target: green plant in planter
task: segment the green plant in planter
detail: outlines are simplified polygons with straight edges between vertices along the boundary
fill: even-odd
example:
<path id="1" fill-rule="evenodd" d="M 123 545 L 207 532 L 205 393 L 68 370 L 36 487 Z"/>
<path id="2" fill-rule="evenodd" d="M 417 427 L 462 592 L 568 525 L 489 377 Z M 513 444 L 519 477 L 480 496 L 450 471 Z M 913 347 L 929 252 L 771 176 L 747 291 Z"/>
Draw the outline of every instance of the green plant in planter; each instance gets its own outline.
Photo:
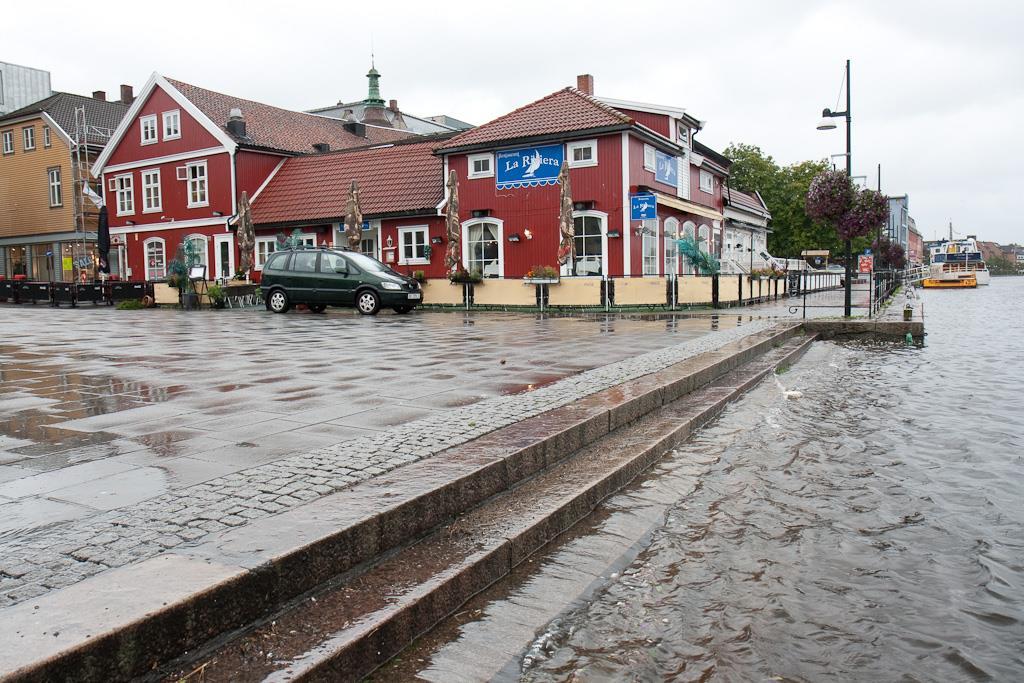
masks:
<path id="1" fill-rule="evenodd" d="M 555 267 L 544 265 L 537 265 L 530 268 L 525 277 L 529 279 L 548 279 L 555 280 L 559 279 L 559 272 Z"/>
<path id="2" fill-rule="evenodd" d="M 128 299 L 119 302 L 115 305 L 117 310 L 142 310 L 144 307 L 140 299 Z"/>
<path id="3" fill-rule="evenodd" d="M 223 287 L 217 283 L 208 288 L 208 295 L 211 301 L 216 308 L 224 308 L 226 299 Z"/>
<path id="4" fill-rule="evenodd" d="M 483 281 L 482 273 L 478 270 L 468 271 L 463 267 L 460 266 L 456 271 L 452 272 L 449 276 L 449 281 L 453 283 L 479 283 Z"/>
<path id="5" fill-rule="evenodd" d="M 423 284 L 426 281 L 425 272 L 424 270 L 415 270 L 412 274 L 413 279 Z"/>

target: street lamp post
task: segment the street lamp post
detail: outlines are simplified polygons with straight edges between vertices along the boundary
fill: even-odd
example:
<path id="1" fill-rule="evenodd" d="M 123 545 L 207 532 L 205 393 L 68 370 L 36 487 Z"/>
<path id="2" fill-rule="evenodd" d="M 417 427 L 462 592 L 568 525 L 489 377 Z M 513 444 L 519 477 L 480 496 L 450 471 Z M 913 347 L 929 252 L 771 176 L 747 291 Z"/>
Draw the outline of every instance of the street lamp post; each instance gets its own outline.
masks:
<path id="1" fill-rule="evenodd" d="M 852 178 L 851 131 L 851 99 L 850 60 L 846 60 L 846 70 L 845 74 L 846 84 L 846 111 L 833 112 L 826 107 L 822 113 L 822 122 L 816 127 L 820 130 L 830 130 L 836 127 L 835 123 L 830 120 L 839 117 L 844 117 L 846 121 L 846 169 L 848 178 Z M 852 240 L 848 237 L 845 241 L 845 271 L 844 294 L 844 317 L 850 317 L 852 305 Z"/>

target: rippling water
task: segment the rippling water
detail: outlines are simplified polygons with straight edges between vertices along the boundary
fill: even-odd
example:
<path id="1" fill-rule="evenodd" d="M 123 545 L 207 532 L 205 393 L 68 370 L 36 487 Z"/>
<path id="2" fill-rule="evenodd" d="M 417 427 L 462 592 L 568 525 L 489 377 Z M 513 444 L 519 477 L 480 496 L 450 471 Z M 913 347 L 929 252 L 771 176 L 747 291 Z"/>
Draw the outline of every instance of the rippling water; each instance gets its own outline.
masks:
<path id="1" fill-rule="evenodd" d="M 793 369 L 760 386 L 675 454 L 674 459 L 698 464 L 695 492 L 681 497 L 635 561 L 588 602 L 556 622 L 544 636 L 544 655 L 528 655 L 521 675 L 526 680 L 688 680 L 877 681 L 1024 680 L 1024 288 L 1024 279 L 997 279 L 986 289 L 924 293 L 928 342 L 922 349 L 888 344 L 817 344 Z M 780 401 L 782 389 L 800 389 L 801 399 Z"/>

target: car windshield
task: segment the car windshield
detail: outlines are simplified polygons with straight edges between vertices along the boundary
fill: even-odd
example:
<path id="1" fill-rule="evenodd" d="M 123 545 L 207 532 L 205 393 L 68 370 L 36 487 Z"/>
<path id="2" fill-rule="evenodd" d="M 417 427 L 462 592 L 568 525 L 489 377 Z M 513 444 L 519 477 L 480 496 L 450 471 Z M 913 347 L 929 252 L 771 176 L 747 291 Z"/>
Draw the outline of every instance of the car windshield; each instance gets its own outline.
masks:
<path id="1" fill-rule="evenodd" d="M 384 264 L 377 260 L 357 252 L 345 252 L 344 255 L 348 259 L 361 270 L 372 272 L 377 272 L 394 273 L 394 271 Z"/>

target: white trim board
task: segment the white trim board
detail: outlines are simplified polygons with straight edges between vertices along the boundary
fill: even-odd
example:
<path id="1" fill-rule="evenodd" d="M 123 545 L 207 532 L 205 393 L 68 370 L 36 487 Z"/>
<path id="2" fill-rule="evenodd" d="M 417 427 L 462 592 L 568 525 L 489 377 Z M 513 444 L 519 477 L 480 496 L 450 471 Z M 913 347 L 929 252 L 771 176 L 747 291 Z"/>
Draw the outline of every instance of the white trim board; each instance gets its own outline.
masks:
<path id="1" fill-rule="evenodd" d="M 145 232 L 183 229 L 196 227 L 217 226 L 224 225 L 225 218 L 214 218 L 212 219 L 195 219 L 184 221 L 176 221 L 172 222 L 164 221 L 139 225 L 119 227 L 110 227 L 110 234 L 131 234 Z"/>
<path id="2" fill-rule="evenodd" d="M 116 173 L 120 171 L 143 167 L 153 166 L 159 164 L 176 162 L 202 156 L 209 156 L 229 152 L 223 147 L 213 147 L 199 150 L 179 153 L 175 154 L 149 158 L 142 160 L 113 165 L 104 168 L 103 173 Z"/>

